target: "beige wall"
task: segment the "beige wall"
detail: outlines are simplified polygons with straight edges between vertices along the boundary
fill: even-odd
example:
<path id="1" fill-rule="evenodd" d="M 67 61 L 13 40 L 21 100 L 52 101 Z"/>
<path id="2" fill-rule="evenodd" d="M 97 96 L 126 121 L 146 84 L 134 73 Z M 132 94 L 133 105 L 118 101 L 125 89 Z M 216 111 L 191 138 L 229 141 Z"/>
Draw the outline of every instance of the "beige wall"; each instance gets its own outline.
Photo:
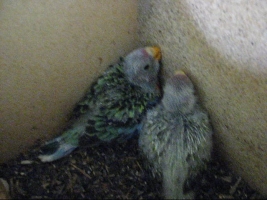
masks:
<path id="1" fill-rule="evenodd" d="M 184 69 L 196 85 L 201 100 L 210 113 L 215 132 L 216 145 L 215 149 L 219 150 L 231 167 L 248 181 L 252 187 L 267 195 L 267 86 L 267 1 L 237 1 L 233 2 L 216 0 L 205 1 L 197 0 L 139 0 L 139 9 L 140 37 L 143 44 L 156 43 L 162 47 L 164 68 L 167 74 L 171 73 L 176 69 Z"/>
<path id="2" fill-rule="evenodd" d="M 136 40 L 137 22 L 137 2 L 133 0 L 129 1 L 121 0 L 76 0 L 45 0 L 41 1 L 31 0 L 0 0 L 0 153 L 0 162 L 10 158 L 29 147 L 38 138 L 47 139 L 58 133 L 65 125 L 68 114 L 90 84 L 92 80 L 110 64 L 116 62 L 118 58 L 137 46 Z"/>

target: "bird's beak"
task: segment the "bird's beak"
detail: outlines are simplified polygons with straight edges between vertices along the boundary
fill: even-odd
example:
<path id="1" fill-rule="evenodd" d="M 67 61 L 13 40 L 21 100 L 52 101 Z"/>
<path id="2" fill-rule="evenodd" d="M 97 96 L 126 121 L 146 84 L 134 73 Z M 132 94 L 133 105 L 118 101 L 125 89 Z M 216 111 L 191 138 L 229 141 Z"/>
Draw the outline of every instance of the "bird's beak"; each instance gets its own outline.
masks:
<path id="1" fill-rule="evenodd" d="M 178 71 L 175 71 L 175 75 L 181 75 L 185 76 L 186 75 L 184 71 L 180 70 L 176 70 Z"/>
<path id="2" fill-rule="evenodd" d="M 178 71 L 175 71 L 173 78 L 180 81 L 181 82 L 182 81 L 188 83 L 192 82 L 191 81 L 187 75 L 186 75 L 184 71 L 180 70 L 176 70 Z"/>
<path id="3" fill-rule="evenodd" d="M 146 47 L 145 49 L 147 52 L 149 54 L 155 58 L 156 60 L 160 61 L 162 57 L 161 53 L 161 49 L 159 47 L 153 46 L 155 47 Z"/>

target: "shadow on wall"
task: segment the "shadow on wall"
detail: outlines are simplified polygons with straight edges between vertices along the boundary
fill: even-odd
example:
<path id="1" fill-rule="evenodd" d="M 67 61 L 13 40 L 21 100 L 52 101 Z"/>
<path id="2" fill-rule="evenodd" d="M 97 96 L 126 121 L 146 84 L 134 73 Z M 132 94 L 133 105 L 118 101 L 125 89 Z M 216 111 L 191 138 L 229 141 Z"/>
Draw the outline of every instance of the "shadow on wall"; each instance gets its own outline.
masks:
<path id="1" fill-rule="evenodd" d="M 266 74 L 267 76 L 267 67 L 266 53 L 259 51 L 263 48 L 262 41 L 266 44 L 267 40 L 263 33 L 255 32 L 260 35 L 258 38 L 253 36 L 251 41 L 250 32 L 252 31 L 247 24 L 238 23 L 238 17 L 232 21 L 231 20 L 235 15 L 234 11 L 229 10 L 229 6 L 225 5 L 219 6 L 220 2 L 216 1 L 203 6 L 200 1 L 194 1 L 190 0 L 184 1 L 156 1 L 143 0 L 139 2 L 139 34 L 142 44 L 157 44 L 162 47 L 165 76 L 172 74 L 177 69 L 184 69 L 193 81 L 197 88 L 202 102 L 210 114 L 215 131 L 215 145 L 216 149 L 234 170 L 238 173 L 253 187 L 267 195 L 267 180 L 263 177 L 267 177 L 267 171 L 266 167 L 267 159 L 267 137 L 266 133 L 267 121 L 267 112 L 266 107 L 267 97 L 266 93 L 267 89 Z M 203 11 L 207 17 L 210 13 L 209 23 L 215 18 L 218 24 L 205 24 L 205 16 L 203 16 Z M 209 29 L 212 25 L 214 33 L 209 35 L 204 31 Z M 227 28 L 226 33 L 230 35 L 225 37 L 225 32 L 219 30 L 224 30 L 224 26 Z M 213 12 L 214 9 L 225 9 L 217 12 Z M 234 31 L 242 28 L 242 32 L 236 32 Z M 234 9 L 241 5 L 232 5 Z M 210 5 L 212 9 L 208 10 Z M 254 52 L 260 52 L 256 55 Z"/>

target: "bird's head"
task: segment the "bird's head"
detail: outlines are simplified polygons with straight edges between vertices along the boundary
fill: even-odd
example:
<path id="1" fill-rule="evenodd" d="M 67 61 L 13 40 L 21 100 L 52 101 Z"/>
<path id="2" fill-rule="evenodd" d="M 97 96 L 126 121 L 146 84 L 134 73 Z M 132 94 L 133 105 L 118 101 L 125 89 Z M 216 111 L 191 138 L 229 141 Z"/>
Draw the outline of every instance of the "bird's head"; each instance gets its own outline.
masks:
<path id="1" fill-rule="evenodd" d="M 140 48 L 133 51 L 126 56 L 123 60 L 124 72 L 127 78 L 132 84 L 140 86 L 143 90 L 144 92 L 151 93 L 160 93 L 159 80 L 158 73 L 159 75 L 160 65 L 159 63 L 161 59 L 161 51 L 159 47 L 143 47 L 145 48 Z"/>
<path id="2" fill-rule="evenodd" d="M 185 114 L 191 112 L 194 107 L 196 103 L 196 97 L 194 93 L 194 88 L 193 84 L 186 74 L 183 71 L 179 70 L 180 71 L 176 71 L 175 75 L 171 77 L 167 80 L 163 89 L 163 94 L 162 103 L 166 110 L 170 112 L 177 112 Z"/>

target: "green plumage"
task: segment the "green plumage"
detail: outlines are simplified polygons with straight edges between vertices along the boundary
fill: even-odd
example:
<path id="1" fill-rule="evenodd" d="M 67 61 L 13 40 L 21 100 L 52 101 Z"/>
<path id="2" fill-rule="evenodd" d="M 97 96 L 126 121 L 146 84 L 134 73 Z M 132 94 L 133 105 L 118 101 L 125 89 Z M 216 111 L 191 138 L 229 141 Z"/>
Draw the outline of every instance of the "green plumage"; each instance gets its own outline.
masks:
<path id="1" fill-rule="evenodd" d="M 154 104 L 158 97 L 153 93 L 144 93 L 140 87 L 129 84 L 126 78 L 122 72 L 122 66 L 119 63 L 111 68 L 93 84 L 89 92 L 81 102 L 77 104 L 77 106 L 74 111 L 74 117 L 76 118 L 86 113 L 91 112 L 87 119 L 86 126 L 87 132 L 90 136 L 95 135 L 101 140 L 106 141 L 110 141 L 121 136 L 122 132 L 125 134 L 132 134 L 131 131 L 137 124 L 139 124 L 141 119 L 144 114 L 149 103 Z"/>
<path id="2" fill-rule="evenodd" d="M 150 50 L 158 53 L 159 48 L 152 48 L 141 48 L 134 51 L 129 54 L 122 60 L 118 63 L 109 67 L 90 87 L 88 91 L 80 102 L 78 102 L 72 113 L 69 125 L 62 135 L 48 142 L 42 148 L 43 154 L 38 157 L 44 162 L 50 162 L 67 155 L 80 145 L 84 145 L 88 146 L 97 144 L 101 142 L 108 142 L 115 140 L 122 142 L 132 137 L 134 133 L 138 133 L 140 122 L 148 109 L 156 104 L 160 96 L 160 92 L 157 88 L 159 68 L 159 62 L 155 57 L 159 54 L 151 54 Z"/>

